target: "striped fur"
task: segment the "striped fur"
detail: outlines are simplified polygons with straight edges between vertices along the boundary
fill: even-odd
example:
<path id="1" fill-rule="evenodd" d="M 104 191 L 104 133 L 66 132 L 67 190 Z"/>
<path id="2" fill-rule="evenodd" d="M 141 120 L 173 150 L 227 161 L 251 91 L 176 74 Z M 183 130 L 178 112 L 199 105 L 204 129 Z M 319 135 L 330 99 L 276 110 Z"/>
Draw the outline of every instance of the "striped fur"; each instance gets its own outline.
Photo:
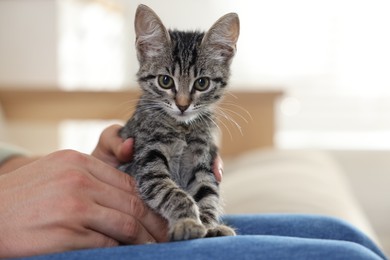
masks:
<path id="1" fill-rule="evenodd" d="M 135 23 L 137 53 L 140 65 L 138 75 L 138 81 L 143 91 L 135 112 L 120 133 L 123 138 L 133 137 L 135 141 L 134 146 L 134 156 L 132 162 L 119 168 L 135 177 L 140 194 L 149 207 L 153 209 L 167 219 L 170 227 L 169 233 L 171 240 L 183 240 L 210 236 L 235 235 L 234 231 L 230 228 L 220 224 L 221 205 L 218 185 L 212 170 L 212 165 L 217 153 L 217 147 L 214 142 L 213 135 L 216 125 L 212 107 L 223 97 L 230 72 L 229 66 L 235 51 L 235 47 L 238 36 L 239 22 L 236 14 L 227 14 L 215 23 L 207 33 L 195 32 L 167 31 L 158 16 L 148 7 L 141 5 L 137 9 Z M 209 88 L 202 89 L 205 85 Z"/>

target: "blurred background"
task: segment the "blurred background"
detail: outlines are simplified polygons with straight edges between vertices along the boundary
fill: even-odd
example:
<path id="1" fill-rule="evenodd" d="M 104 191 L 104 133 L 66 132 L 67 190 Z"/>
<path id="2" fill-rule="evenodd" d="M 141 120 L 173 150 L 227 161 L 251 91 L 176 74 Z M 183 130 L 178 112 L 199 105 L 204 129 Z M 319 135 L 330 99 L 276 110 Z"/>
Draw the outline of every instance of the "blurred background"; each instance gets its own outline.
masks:
<path id="1" fill-rule="evenodd" d="M 0 88 L 59 88 L 66 91 L 79 90 L 118 90 L 137 87 L 134 77 L 138 67 L 135 53 L 133 24 L 135 8 L 142 2 L 154 9 L 168 28 L 207 30 L 221 16 L 228 12 L 238 12 L 241 23 L 241 33 L 238 44 L 238 50 L 232 68 L 231 89 L 247 91 L 283 91 L 275 106 L 276 118 L 275 147 L 282 149 L 316 149 L 329 151 L 345 169 L 358 196 L 384 243 L 390 245 L 390 225 L 384 225 L 390 214 L 389 184 L 390 178 L 390 27 L 390 2 L 386 0 L 330 0 L 326 1 L 298 0 L 244 0 L 240 1 L 226 0 L 147 0 L 141 1 L 112 0 L 0 0 Z M 57 148 L 72 148 L 89 153 L 94 146 L 101 129 L 112 122 L 91 122 L 67 121 L 49 130 L 49 126 L 32 126 L 29 131 L 44 133 L 47 138 L 55 135 Z M 0 134 L 4 140 L 11 140 L 22 146 L 32 144 L 35 152 L 47 152 L 48 148 L 37 140 L 22 135 L 27 131 L 21 122 L 5 126 L 4 121 Z"/>
<path id="2" fill-rule="evenodd" d="M 278 129 L 275 139 L 277 146 L 285 148 L 311 147 L 333 149 L 390 149 L 390 76 L 390 36 L 389 32 L 390 18 L 390 3 L 384 0 L 364 1 L 343 0 L 339 1 L 282 0 L 272 1 L 227 1 L 223 0 L 203 1 L 189 0 L 185 1 L 170 0 L 162 2 L 154 1 L 142 1 L 155 9 L 168 28 L 207 30 L 222 14 L 234 11 L 240 15 L 241 31 L 237 54 L 233 63 L 231 85 L 233 89 L 282 89 L 285 93 L 278 106 Z M 0 84 L 16 86 L 50 86 L 65 89 L 114 90 L 126 87 L 136 87 L 135 76 L 138 66 L 134 49 L 134 37 L 133 24 L 135 8 L 141 1 L 99 0 L 15 0 L 1 0 L 0 5 Z"/>

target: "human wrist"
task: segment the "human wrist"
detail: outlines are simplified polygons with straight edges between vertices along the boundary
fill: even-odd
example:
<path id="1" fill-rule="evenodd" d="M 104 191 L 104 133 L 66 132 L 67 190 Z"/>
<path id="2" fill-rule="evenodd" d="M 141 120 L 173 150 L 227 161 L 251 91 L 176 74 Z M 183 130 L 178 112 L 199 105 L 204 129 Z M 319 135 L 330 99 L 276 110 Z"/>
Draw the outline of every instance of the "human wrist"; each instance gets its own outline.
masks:
<path id="1" fill-rule="evenodd" d="M 38 159 L 38 157 L 29 157 L 21 155 L 13 155 L 4 160 L 0 163 L 0 175 L 8 173 L 34 161 Z"/>

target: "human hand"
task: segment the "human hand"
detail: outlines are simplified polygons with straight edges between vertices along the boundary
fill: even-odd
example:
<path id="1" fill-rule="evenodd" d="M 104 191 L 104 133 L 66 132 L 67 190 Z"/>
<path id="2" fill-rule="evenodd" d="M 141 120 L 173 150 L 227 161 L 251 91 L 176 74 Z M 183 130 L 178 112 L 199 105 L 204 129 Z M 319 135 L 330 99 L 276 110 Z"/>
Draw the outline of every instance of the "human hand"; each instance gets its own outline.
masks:
<path id="1" fill-rule="evenodd" d="M 93 156 L 114 167 L 118 167 L 122 163 L 128 162 L 132 159 L 133 151 L 133 139 L 131 138 L 124 140 L 119 136 L 119 131 L 123 126 L 117 125 L 112 125 L 106 128 L 101 134 L 97 145 L 92 153 Z"/>
<path id="2" fill-rule="evenodd" d="M 163 220 L 152 213 L 139 198 L 135 189 L 134 180 L 129 176 L 91 156 L 68 150 L 56 152 L 19 168 L 0 177 L 0 258 L 24 256 L 88 248 L 115 246 L 121 244 L 138 244 L 159 241 L 166 241 L 166 225 Z"/>

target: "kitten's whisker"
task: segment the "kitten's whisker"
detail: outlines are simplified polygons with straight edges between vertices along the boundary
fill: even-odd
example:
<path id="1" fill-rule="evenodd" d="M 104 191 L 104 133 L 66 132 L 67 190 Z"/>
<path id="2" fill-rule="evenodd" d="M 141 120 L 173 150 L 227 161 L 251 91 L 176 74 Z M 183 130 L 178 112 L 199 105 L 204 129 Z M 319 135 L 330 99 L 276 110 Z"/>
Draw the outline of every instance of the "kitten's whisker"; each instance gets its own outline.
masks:
<path id="1" fill-rule="evenodd" d="M 238 97 L 231 92 L 229 91 L 227 91 L 226 94 L 231 96 L 236 99 L 238 99 Z"/>
<path id="2" fill-rule="evenodd" d="M 231 140 L 233 140 L 233 136 L 231 132 L 229 127 L 224 123 L 226 122 L 224 122 L 219 118 L 217 116 L 217 121 L 224 126 L 227 131 L 229 135 Z M 221 130 L 219 127 L 218 128 Z M 222 131 L 221 132 L 222 134 Z"/>
<path id="3" fill-rule="evenodd" d="M 154 108 L 158 108 L 158 102 L 155 101 L 157 100 L 140 97 L 139 99 L 130 99 L 118 104 L 118 108 L 120 106 L 125 106 L 126 104 L 126 109 L 123 113 L 124 117 L 130 117 L 130 115 L 134 113 L 134 112 L 139 106 L 143 110 L 145 106 L 149 106 L 152 105 L 156 107 Z M 127 105 L 130 104 L 132 105 Z"/>
<path id="4" fill-rule="evenodd" d="M 233 125 L 235 125 L 239 131 L 242 136 L 243 136 L 243 134 L 241 126 L 230 116 L 225 113 L 224 112 L 224 111 L 218 108 L 216 111 L 219 115 L 223 117 Z"/>
<path id="5" fill-rule="evenodd" d="M 122 111 L 117 115 L 121 116 L 117 118 L 129 118 L 131 114 L 135 111 L 137 105 L 138 99 L 130 99 L 126 100 L 117 104 L 115 110 Z"/>
<path id="6" fill-rule="evenodd" d="M 225 108 L 221 108 L 222 110 L 227 111 L 230 113 L 232 113 L 239 117 L 240 118 L 246 123 L 248 124 L 249 122 L 245 117 L 235 111 L 231 109 Z"/>
<path id="7" fill-rule="evenodd" d="M 204 113 L 206 114 L 201 113 L 203 114 L 200 114 L 200 116 L 203 120 L 203 117 L 205 117 L 209 120 L 210 120 L 211 123 L 215 125 L 219 132 L 219 133 L 223 133 L 222 132 L 219 126 L 212 117 L 211 115 Z M 204 122 L 205 122 L 209 128 L 211 128 L 209 124 L 206 120 L 201 121 Z"/>
<path id="8" fill-rule="evenodd" d="M 205 117 L 214 125 L 215 125 L 216 128 L 220 136 L 221 135 L 223 134 L 222 130 L 219 125 L 210 114 L 206 113 L 202 113 L 201 116 L 203 120 L 203 117 Z M 232 141 L 232 136 L 229 130 L 226 126 L 225 124 L 225 127 L 227 130 Z M 202 121 L 204 122 L 209 126 L 207 127 L 211 128 L 209 125 L 209 124 L 206 120 Z M 223 122 L 220 123 L 224 124 Z"/>
<path id="9" fill-rule="evenodd" d="M 229 135 L 231 140 L 233 140 L 233 136 L 231 132 L 229 126 L 228 128 L 227 124 L 220 118 L 223 117 L 228 121 L 230 121 L 228 117 L 226 117 L 226 115 L 222 113 L 216 108 L 215 107 L 214 111 L 217 117 L 216 117 L 217 122 L 218 121 L 218 123 L 217 123 L 215 120 L 211 119 L 217 126 L 220 132 L 222 133 L 222 129 L 220 128 L 220 124 L 223 124 L 221 125 L 225 128 Z"/>
<path id="10" fill-rule="evenodd" d="M 241 106 L 232 102 L 228 102 L 224 101 L 225 102 L 221 102 L 221 106 L 219 107 L 224 108 L 223 105 L 230 106 L 232 106 L 239 109 L 247 114 L 250 118 L 250 120 L 254 121 L 253 120 L 253 118 L 249 111 Z"/>

